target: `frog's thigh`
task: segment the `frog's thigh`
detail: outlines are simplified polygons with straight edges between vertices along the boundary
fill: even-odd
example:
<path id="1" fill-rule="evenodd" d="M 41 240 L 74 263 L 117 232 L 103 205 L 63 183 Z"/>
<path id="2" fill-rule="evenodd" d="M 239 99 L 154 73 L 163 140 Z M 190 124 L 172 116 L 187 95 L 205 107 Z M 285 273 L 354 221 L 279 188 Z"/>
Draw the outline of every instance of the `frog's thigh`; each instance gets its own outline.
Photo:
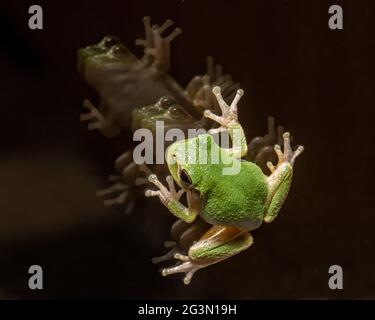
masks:
<path id="1" fill-rule="evenodd" d="M 214 226 L 202 236 L 199 241 L 189 248 L 189 257 L 196 262 L 202 262 L 202 263 L 210 261 L 210 264 L 218 262 L 237 254 L 250 247 L 253 242 L 252 236 L 246 231 L 230 226 Z"/>

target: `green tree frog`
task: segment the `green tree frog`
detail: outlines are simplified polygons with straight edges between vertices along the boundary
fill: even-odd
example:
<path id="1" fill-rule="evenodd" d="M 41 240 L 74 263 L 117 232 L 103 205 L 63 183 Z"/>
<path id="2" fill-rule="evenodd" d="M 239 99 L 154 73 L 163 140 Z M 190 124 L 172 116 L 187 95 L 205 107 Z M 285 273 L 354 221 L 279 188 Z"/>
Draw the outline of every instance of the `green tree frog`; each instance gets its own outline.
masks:
<path id="1" fill-rule="evenodd" d="M 198 270 L 229 258 L 249 248 L 254 243 L 250 232 L 260 227 L 263 221 L 269 224 L 275 219 L 287 196 L 292 181 L 293 167 L 296 157 L 304 151 L 301 145 L 293 152 L 290 143 L 289 132 L 284 132 L 283 137 L 283 152 L 280 145 L 275 145 L 274 149 L 279 161 L 275 167 L 270 161 L 267 165 L 272 173 L 268 176 L 264 175 L 260 167 L 251 162 L 240 159 L 247 154 L 248 148 L 243 130 L 238 121 L 237 104 L 243 94 L 243 90 L 239 89 L 230 106 L 225 102 L 222 96 L 220 87 L 214 87 L 213 91 L 223 115 L 219 116 L 206 109 L 204 115 L 218 123 L 220 127 L 212 130 L 207 134 L 202 134 L 190 139 L 178 141 L 169 146 L 166 152 L 166 158 L 170 174 L 166 179 L 169 189 L 162 184 L 154 174 L 149 175 L 148 180 L 156 186 L 159 190 L 146 190 L 146 196 L 157 196 L 173 215 L 188 223 L 193 222 L 198 215 L 212 226 L 204 235 L 189 248 L 187 255 L 176 252 L 173 257 L 180 262 L 174 266 L 162 269 L 162 276 L 178 273 L 185 273 L 183 280 L 184 284 L 189 284 L 194 274 Z M 226 130 L 231 138 L 233 145 L 229 148 L 221 148 L 214 140 L 212 135 Z M 236 163 L 240 166 L 240 170 L 235 174 L 224 174 L 225 169 Z M 195 160 L 200 159 L 196 154 L 207 154 L 205 161 L 191 161 L 193 152 Z M 186 192 L 187 206 L 181 203 L 179 198 Z M 181 189 L 177 191 L 174 184 L 174 180 Z M 240 138 L 234 136 L 236 132 L 240 134 Z M 220 154 L 218 159 L 211 155 Z"/>

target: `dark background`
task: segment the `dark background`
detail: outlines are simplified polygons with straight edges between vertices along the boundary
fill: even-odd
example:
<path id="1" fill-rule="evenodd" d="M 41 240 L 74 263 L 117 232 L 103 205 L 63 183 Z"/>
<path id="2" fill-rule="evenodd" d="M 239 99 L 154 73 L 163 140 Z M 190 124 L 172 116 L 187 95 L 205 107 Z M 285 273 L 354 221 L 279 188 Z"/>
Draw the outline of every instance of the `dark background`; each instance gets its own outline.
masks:
<path id="1" fill-rule="evenodd" d="M 371 156 L 373 151 L 374 70 L 373 66 L 374 10 L 369 1 L 263 1 L 180 1 L 82 1 L 69 2 L 58 1 L 0 1 L 0 101 L 1 107 L 0 180 L 0 297 L 5 298 L 203 298 L 375 298 L 374 216 Z M 277 220 L 252 233 L 256 242 L 249 250 L 233 258 L 198 272 L 189 287 L 183 285 L 181 275 L 164 278 L 158 274 L 158 266 L 151 265 L 150 258 L 165 252 L 161 243 L 169 237 L 169 227 L 175 219 L 153 198 L 138 204 L 133 215 L 125 215 L 123 208 L 104 208 L 94 191 L 107 186 L 106 175 L 113 172 L 113 162 L 118 153 L 114 151 L 120 143 L 126 151 L 132 136 L 111 143 L 96 132 L 89 132 L 79 120 L 82 100 L 93 94 L 76 72 L 76 52 L 79 47 L 98 42 L 106 34 L 118 34 L 131 51 L 141 54 L 133 40 L 143 36 L 142 16 L 150 15 L 155 24 L 170 18 L 185 31 L 172 44 L 172 75 L 184 86 L 192 76 L 205 71 L 205 57 L 212 54 L 242 86 L 246 94 L 240 104 L 240 118 L 248 137 L 265 134 L 267 116 L 274 115 L 278 124 L 285 125 L 305 148 L 303 155 L 297 160 L 292 190 Z M 44 272 L 44 290 L 32 291 L 28 289 L 28 267 L 34 264 L 42 265 Z M 328 287 L 328 267 L 334 264 L 340 264 L 344 271 L 344 290 L 331 291 Z M 40 4 L 44 11 L 44 30 L 28 29 L 28 9 L 31 4 Z M 344 30 L 330 30 L 328 9 L 331 4 L 341 4 L 344 11 Z"/>

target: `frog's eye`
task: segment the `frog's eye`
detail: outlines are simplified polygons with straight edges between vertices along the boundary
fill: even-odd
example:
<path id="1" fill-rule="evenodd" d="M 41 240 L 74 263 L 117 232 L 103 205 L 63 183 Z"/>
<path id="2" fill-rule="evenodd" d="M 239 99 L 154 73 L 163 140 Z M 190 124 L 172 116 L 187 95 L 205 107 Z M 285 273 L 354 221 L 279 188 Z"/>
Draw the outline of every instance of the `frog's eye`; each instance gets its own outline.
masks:
<path id="1" fill-rule="evenodd" d="M 193 186 L 191 178 L 185 169 L 182 169 L 180 172 L 180 180 L 183 187 L 188 188 L 192 188 Z"/>
<path id="2" fill-rule="evenodd" d="M 128 55 L 129 53 L 128 49 L 124 46 L 120 44 L 117 44 L 113 46 L 112 45 L 111 50 L 112 54 L 119 56 Z"/>
<path id="3" fill-rule="evenodd" d="M 165 97 L 160 98 L 159 102 L 159 106 L 165 109 L 169 108 L 171 106 L 176 103 L 174 99 L 168 96 L 163 96 Z"/>
<path id="4" fill-rule="evenodd" d="M 103 47 L 108 48 L 108 49 L 117 44 L 120 42 L 118 38 L 114 36 L 105 36 L 100 43 Z"/>
<path id="5" fill-rule="evenodd" d="M 181 107 L 177 105 L 178 106 L 174 106 L 169 109 L 169 113 L 172 118 L 173 119 L 180 120 L 184 119 L 189 116 L 188 115 Z"/>

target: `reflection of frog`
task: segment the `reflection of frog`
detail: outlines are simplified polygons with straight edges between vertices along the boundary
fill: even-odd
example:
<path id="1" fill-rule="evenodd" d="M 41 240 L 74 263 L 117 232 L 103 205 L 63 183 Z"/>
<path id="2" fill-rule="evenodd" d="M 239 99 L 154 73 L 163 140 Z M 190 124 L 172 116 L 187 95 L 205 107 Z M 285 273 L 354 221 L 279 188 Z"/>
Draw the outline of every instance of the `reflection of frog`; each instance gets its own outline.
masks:
<path id="1" fill-rule="evenodd" d="M 167 151 L 167 162 L 171 176 L 167 176 L 168 189 L 162 184 L 155 174 L 148 176 L 150 180 L 159 190 L 147 190 L 146 196 L 158 196 L 160 200 L 170 211 L 174 215 L 185 222 L 190 223 L 194 221 L 198 215 L 212 226 L 197 242 L 190 246 L 187 255 L 181 252 L 174 252 L 173 257 L 182 263 L 162 270 L 164 276 L 176 273 L 185 273 L 184 283 L 189 284 L 193 275 L 197 270 L 219 262 L 231 257 L 250 247 L 253 241 L 249 231 L 259 228 L 263 221 L 269 224 L 276 218 L 288 194 L 292 179 L 294 161 L 303 150 L 301 145 L 293 152 L 291 147 L 288 132 L 283 133 L 284 147 L 282 152 L 280 145 L 275 145 L 274 149 L 278 157 L 278 162 L 275 167 L 270 161 L 267 165 L 272 173 L 268 176 L 264 175 L 260 167 L 251 162 L 240 159 L 248 153 L 248 148 L 242 127 L 238 121 L 237 103 L 244 92 L 239 89 L 232 103 L 228 106 L 221 96 L 219 87 L 215 87 L 214 92 L 221 108 L 222 116 L 217 115 L 206 109 L 204 114 L 222 126 L 210 131 L 217 133 L 223 130 L 228 131 L 232 141 L 232 148 L 221 148 L 209 134 L 201 134 L 194 138 L 177 141 L 170 146 Z M 236 164 L 239 170 L 226 175 L 227 169 Z M 181 196 L 185 192 L 187 196 L 187 207 L 179 201 Z M 182 190 L 177 191 L 174 185 L 174 180 Z M 197 154 L 206 154 L 205 158 L 198 158 Z M 215 153 L 220 156 L 214 158 Z"/>
<path id="2" fill-rule="evenodd" d="M 164 120 L 164 129 L 178 128 L 186 133 L 187 129 L 209 129 L 216 124 L 202 115 L 204 109 L 219 110 L 219 106 L 211 91 L 214 86 L 220 86 L 222 90 L 222 95 L 227 102 L 232 100 L 239 86 L 233 82 L 230 75 L 224 74 L 223 69 L 219 64 L 215 66 L 212 58 L 208 57 L 206 74 L 196 76 L 190 81 L 185 90 L 167 73 L 169 66 L 169 49 L 170 43 L 182 30 L 176 29 L 164 39 L 160 36 L 173 23 L 169 19 L 161 26 L 150 26 L 150 19 L 146 16 L 143 21 L 146 35 L 146 40 L 137 40 L 136 43 L 145 47 L 144 56 L 140 60 L 133 54 L 113 36 L 105 37 L 100 43 L 80 49 L 78 53 L 78 70 L 88 83 L 97 90 L 101 98 L 98 109 L 89 101 L 85 99 L 84 106 L 89 112 L 81 115 L 81 121 L 89 121 L 88 126 L 89 130 L 99 129 L 107 138 L 116 136 L 124 129 L 131 129 L 148 128 L 155 134 L 155 121 Z M 144 166 L 140 167 L 133 162 L 132 155 L 132 150 L 128 150 L 117 158 L 115 166 L 119 176 L 109 175 L 109 179 L 112 184 L 109 188 L 98 191 L 98 195 L 108 198 L 103 202 L 107 205 L 127 203 L 126 211 L 130 212 L 136 198 L 141 195 L 148 182 L 143 176 L 149 172 Z M 277 139 L 275 135 L 268 134 L 264 138 L 260 137 L 254 138 L 257 148 L 251 148 L 254 152 L 249 155 L 250 159 L 266 168 L 266 162 L 274 157 L 274 152 L 268 148 L 275 144 Z M 163 164 L 149 167 L 153 171 L 164 177 L 169 171 Z"/>
<path id="3" fill-rule="evenodd" d="M 145 128 L 155 132 L 156 128 L 156 121 L 163 121 L 163 123 L 165 130 L 173 128 L 178 128 L 182 130 L 197 127 L 202 127 L 198 121 L 188 113 L 185 110 L 172 96 L 162 96 L 155 104 L 135 109 L 132 114 L 133 123 L 132 124 L 132 130 L 134 131 L 141 128 Z"/>
<path id="4" fill-rule="evenodd" d="M 150 19 L 145 16 L 144 21 L 146 40 L 137 39 L 136 43 L 145 47 L 143 59 L 139 59 L 134 55 L 114 37 L 105 37 L 99 44 L 93 45 L 80 49 L 78 53 L 78 69 L 88 83 L 98 91 L 101 99 L 98 109 L 86 99 L 83 106 L 90 111 L 81 115 L 81 121 L 91 121 L 88 125 L 89 130 L 98 129 L 107 137 L 113 137 L 117 135 L 125 128 L 130 128 L 132 119 L 131 114 L 133 109 L 152 104 L 164 95 L 170 95 L 191 114 L 197 116 L 197 113 L 189 97 L 173 78 L 166 73 L 169 68 L 169 57 L 170 43 L 182 30 L 176 29 L 166 37 L 162 39 L 162 33 L 173 23 L 169 19 L 161 26 L 150 26 Z"/>

